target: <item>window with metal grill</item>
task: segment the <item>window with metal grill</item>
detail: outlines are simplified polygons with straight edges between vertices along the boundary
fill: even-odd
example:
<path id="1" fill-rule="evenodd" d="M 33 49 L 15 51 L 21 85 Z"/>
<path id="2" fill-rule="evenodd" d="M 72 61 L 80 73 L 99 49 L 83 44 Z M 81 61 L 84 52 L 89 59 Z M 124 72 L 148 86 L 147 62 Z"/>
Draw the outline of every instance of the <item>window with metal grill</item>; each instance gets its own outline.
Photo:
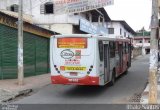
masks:
<path id="1" fill-rule="evenodd" d="M 46 3 L 45 6 L 45 13 L 48 14 L 53 14 L 53 3 L 49 2 L 50 3 Z"/>
<path id="2" fill-rule="evenodd" d="M 114 28 L 108 28 L 108 34 L 114 34 Z"/>
<path id="3" fill-rule="evenodd" d="M 11 5 L 9 10 L 13 12 L 18 12 L 18 10 L 19 6 L 16 4 L 12 4 L 14 5 Z"/>
<path id="4" fill-rule="evenodd" d="M 122 35 L 122 29 L 120 27 L 120 35 Z"/>
<path id="5" fill-rule="evenodd" d="M 52 2 L 48 2 L 46 3 L 41 5 L 40 8 L 40 13 L 43 14 L 54 14 L 54 4 Z"/>
<path id="6" fill-rule="evenodd" d="M 124 37 L 126 37 L 126 32 L 124 32 Z"/>

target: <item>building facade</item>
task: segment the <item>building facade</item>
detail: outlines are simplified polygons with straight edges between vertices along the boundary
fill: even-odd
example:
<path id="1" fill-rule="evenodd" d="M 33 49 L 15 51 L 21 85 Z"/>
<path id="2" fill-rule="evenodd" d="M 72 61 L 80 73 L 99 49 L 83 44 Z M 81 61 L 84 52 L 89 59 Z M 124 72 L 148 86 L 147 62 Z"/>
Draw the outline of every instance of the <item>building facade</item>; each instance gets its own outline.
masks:
<path id="1" fill-rule="evenodd" d="M 107 23 L 108 29 L 108 34 L 110 37 L 125 38 L 133 38 L 136 34 L 136 33 L 125 21 L 121 20 L 117 21 L 119 20 L 115 21 L 117 20 L 112 20 L 112 21 Z"/>
<path id="2" fill-rule="evenodd" d="M 32 18 L 33 25 L 34 24 L 53 31 L 63 34 L 70 34 L 74 33 L 78 34 L 95 32 L 96 30 L 96 34 L 103 34 L 103 33 L 107 34 L 108 31 L 106 31 L 107 27 L 105 21 L 110 21 L 110 19 L 104 8 L 93 10 L 85 12 L 68 14 L 63 14 L 55 15 L 54 12 L 54 5 L 53 0 L 24 0 L 23 7 L 24 7 L 23 11 L 26 15 L 30 15 Z M 18 0 L 1 0 L 0 3 L 0 9 L 7 10 L 11 11 L 18 12 Z M 86 27 L 86 29 L 85 29 L 82 27 Z M 89 30 L 85 30 L 89 28 L 90 28 Z"/>
<path id="3" fill-rule="evenodd" d="M 139 31 L 138 31 L 136 36 L 134 36 L 133 45 L 135 48 L 140 48 L 138 47 L 142 48 L 142 53 L 145 54 L 149 54 L 150 50 L 150 32 L 143 30 L 145 31 L 141 30 Z"/>

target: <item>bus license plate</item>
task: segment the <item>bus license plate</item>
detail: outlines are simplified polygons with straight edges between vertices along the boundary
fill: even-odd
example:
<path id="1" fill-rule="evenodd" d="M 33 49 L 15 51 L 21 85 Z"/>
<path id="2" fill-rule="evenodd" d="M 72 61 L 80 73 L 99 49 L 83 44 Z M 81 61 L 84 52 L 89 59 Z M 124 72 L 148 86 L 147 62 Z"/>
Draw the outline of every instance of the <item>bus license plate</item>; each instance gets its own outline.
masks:
<path id="1" fill-rule="evenodd" d="M 73 76 L 77 76 L 79 74 L 76 72 L 70 72 L 70 75 Z"/>

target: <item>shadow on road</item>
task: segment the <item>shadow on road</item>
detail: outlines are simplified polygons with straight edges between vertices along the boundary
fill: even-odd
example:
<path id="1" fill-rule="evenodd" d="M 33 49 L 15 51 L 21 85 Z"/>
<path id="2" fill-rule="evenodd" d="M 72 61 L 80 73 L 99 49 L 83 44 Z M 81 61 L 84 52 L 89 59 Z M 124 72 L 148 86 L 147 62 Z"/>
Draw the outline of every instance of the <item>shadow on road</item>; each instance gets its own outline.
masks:
<path id="1" fill-rule="evenodd" d="M 80 96 L 85 97 L 83 96 L 92 97 L 99 95 L 103 92 L 106 92 L 104 91 L 110 88 L 110 86 L 106 85 L 104 86 L 75 86 L 70 89 L 67 91 L 65 91 L 64 95 L 69 97 Z"/>
<path id="2" fill-rule="evenodd" d="M 100 95 L 104 92 L 106 92 L 113 88 L 115 87 L 113 86 L 117 86 L 116 85 L 120 80 L 124 80 L 122 79 L 126 77 L 124 76 L 127 76 L 127 74 L 123 74 L 119 76 L 116 80 L 116 81 L 115 85 L 111 86 L 108 84 L 104 86 L 73 86 L 65 91 L 64 93 L 63 91 L 63 96 L 68 97 L 77 97 L 75 96 L 82 97 L 94 97 L 94 96 L 96 97 Z M 130 72 L 127 73 L 130 74 Z"/>

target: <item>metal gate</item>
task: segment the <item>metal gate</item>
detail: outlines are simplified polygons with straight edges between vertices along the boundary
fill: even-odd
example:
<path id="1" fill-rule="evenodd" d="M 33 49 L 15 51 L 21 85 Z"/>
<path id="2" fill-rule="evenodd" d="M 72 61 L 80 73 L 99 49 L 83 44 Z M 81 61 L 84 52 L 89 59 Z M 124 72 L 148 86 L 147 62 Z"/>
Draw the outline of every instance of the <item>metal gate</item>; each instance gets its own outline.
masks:
<path id="1" fill-rule="evenodd" d="M 0 60 L 1 64 L 1 77 L 0 79 L 4 79 L 17 78 L 17 30 L 13 28 L 10 28 L 4 25 L 1 25 L 0 23 L 0 36 L 1 44 L 0 42 L 1 48 L 0 47 L 1 51 L 1 62 Z"/>
<path id="2" fill-rule="evenodd" d="M 37 75 L 44 74 L 49 72 L 49 50 L 49 39 L 44 37 L 29 33 L 25 32 L 24 33 L 24 71 L 24 75 L 27 76 L 32 76 Z M 0 79 L 10 79 L 17 78 L 17 38 L 17 29 L 13 28 L 0 24 Z"/>

